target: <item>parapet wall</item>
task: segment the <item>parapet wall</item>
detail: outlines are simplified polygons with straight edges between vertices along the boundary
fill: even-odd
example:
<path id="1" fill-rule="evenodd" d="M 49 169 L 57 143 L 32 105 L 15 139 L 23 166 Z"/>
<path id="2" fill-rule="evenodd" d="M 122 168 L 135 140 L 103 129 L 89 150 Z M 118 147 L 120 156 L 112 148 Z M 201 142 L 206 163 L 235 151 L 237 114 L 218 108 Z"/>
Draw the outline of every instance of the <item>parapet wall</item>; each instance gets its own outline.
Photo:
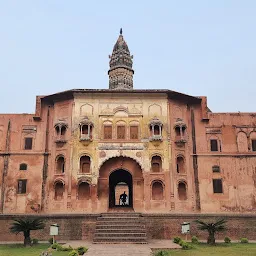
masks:
<path id="1" fill-rule="evenodd" d="M 175 236 L 181 236 L 181 224 L 184 222 L 191 222 L 190 230 L 191 230 L 190 236 L 196 235 L 201 239 L 207 239 L 207 233 L 198 230 L 195 223 L 192 221 L 199 219 L 208 222 L 222 218 L 226 218 L 228 220 L 227 225 L 228 230 L 222 233 L 217 234 L 216 238 L 222 240 L 225 236 L 229 236 L 232 239 L 239 239 L 242 237 L 246 237 L 250 240 L 256 240 L 256 214 L 223 215 L 219 214 L 142 214 L 146 224 L 148 239 L 171 239 Z M 95 229 L 97 218 L 101 214 L 73 214 L 67 215 L 60 214 L 56 215 L 27 215 L 33 217 L 41 217 L 45 219 L 46 225 L 45 230 L 35 231 L 31 231 L 31 238 L 36 238 L 40 240 L 48 240 L 50 237 L 49 233 L 50 231 L 50 225 L 57 223 L 59 226 L 59 236 L 56 237 L 56 240 L 92 240 Z M 23 234 L 16 235 L 9 232 L 9 228 L 14 219 L 24 217 L 24 215 L 0 215 L 0 241 L 23 241 Z"/>
<path id="2" fill-rule="evenodd" d="M 181 235 L 181 224 L 184 222 L 190 222 L 190 234 L 188 237 L 196 236 L 202 239 L 207 239 L 207 232 L 201 231 L 197 229 L 197 224 L 193 222 L 198 219 L 207 222 L 213 222 L 219 219 L 223 218 L 227 219 L 227 225 L 226 223 L 227 230 L 221 233 L 217 233 L 216 238 L 222 240 L 226 235 L 232 239 L 239 239 L 245 237 L 251 240 L 256 240 L 256 214 L 238 214 L 240 215 L 230 214 L 225 215 L 223 214 L 141 214 L 145 218 L 148 237 L 150 239 L 170 239 L 176 236 L 185 237 L 185 235 Z"/>

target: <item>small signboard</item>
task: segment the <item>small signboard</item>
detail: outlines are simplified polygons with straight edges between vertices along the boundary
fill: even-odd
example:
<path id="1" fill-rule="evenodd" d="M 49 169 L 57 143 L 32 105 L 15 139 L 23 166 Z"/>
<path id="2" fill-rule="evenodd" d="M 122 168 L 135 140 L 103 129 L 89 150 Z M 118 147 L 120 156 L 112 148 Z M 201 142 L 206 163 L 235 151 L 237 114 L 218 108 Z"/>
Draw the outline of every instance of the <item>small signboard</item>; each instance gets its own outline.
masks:
<path id="1" fill-rule="evenodd" d="M 59 226 L 56 224 L 52 224 L 50 227 L 50 234 L 51 236 L 55 236 L 58 235 Z"/>
<path id="2" fill-rule="evenodd" d="M 188 234 L 190 231 L 190 223 L 188 222 L 184 222 L 181 224 L 182 228 L 181 233 L 184 234 Z"/>

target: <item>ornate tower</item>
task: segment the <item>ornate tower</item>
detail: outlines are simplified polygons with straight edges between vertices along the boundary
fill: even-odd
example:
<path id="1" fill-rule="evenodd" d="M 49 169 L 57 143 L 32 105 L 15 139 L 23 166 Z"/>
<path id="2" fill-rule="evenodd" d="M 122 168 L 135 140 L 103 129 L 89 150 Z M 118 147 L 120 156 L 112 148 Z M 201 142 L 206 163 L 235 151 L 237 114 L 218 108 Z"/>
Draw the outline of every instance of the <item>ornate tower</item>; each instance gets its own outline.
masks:
<path id="1" fill-rule="evenodd" d="M 133 89 L 133 78 L 134 70 L 132 69 L 133 61 L 132 62 L 133 57 L 130 53 L 128 46 L 123 37 L 122 33 L 122 29 L 120 29 L 120 34 L 116 43 L 114 46 L 113 51 L 111 56 L 109 56 L 110 60 L 109 65 L 110 63 L 110 68 L 108 72 L 109 76 L 109 89 L 115 89 L 119 90 L 128 89 Z"/>

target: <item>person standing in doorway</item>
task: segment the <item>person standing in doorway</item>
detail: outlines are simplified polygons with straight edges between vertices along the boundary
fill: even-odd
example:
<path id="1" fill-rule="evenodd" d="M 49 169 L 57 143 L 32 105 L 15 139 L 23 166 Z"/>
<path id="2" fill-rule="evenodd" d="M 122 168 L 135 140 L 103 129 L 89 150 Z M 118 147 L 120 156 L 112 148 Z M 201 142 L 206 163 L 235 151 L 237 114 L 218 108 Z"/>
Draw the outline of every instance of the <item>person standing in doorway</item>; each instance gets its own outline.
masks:
<path id="1" fill-rule="evenodd" d="M 124 193 L 120 195 L 121 206 L 122 205 L 126 205 L 127 195 L 124 190 Z"/>

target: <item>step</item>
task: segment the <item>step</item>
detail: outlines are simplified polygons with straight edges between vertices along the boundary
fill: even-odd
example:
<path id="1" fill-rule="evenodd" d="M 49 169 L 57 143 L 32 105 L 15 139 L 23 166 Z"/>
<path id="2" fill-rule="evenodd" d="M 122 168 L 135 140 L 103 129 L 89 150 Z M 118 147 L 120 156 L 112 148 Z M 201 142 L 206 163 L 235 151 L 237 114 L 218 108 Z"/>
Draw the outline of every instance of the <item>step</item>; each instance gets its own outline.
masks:
<path id="1" fill-rule="evenodd" d="M 142 238 L 138 237 L 140 238 L 135 237 L 131 238 L 132 237 L 124 237 L 126 238 L 120 237 L 108 237 L 106 238 L 95 238 L 93 242 L 94 243 L 124 243 L 122 242 L 129 243 L 143 243 L 143 244 L 147 243 L 147 242 L 146 238 Z"/>
<path id="2" fill-rule="evenodd" d="M 103 219 L 104 220 L 137 220 L 142 219 L 138 216 L 139 217 L 134 216 L 134 217 L 118 216 L 104 216 L 96 218 L 99 220 Z"/>
<path id="3" fill-rule="evenodd" d="M 131 232 L 138 233 L 145 232 L 145 229 L 143 228 L 133 229 L 135 228 L 122 228 L 120 227 L 119 229 L 115 228 L 96 228 L 95 231 L 96 233 L 101 232 L 114 232 L 118 233 Z"/>
<path id="4" fill-rule="evenodd" d="M 124 238 L 127 237 L 132 237 L 130 238 L 137 237 L 145 237 L 146 239 L 146 233 L 96 233 L 94 237 L 97 238 L 105 237 L 103 238 L 110 237 L 115 237 L 120 236 Z"/>
<path id="5" fill-rule="evenodd" d="M 116 225 L 102 225 L 96 224 L 95 232 L 97 230 L 146 230 L 145 227 L 145 225 L 122 225 L 124 226 Z"/>
<path id="6" fill-rule="evenodd" d="M 97 218 L 96 227 L 94 235 L 93 243 L 119 243 L 140 244 L 147 244 L 147 238 L 145 220 L 142 218 L 140 213 L 104 213 L 99 217 Z"/>
<path id="7" fill-rule="evenodd" d="M 96 220 L 99 222 L 107 222 L 111 223 L 116 222 L 125 224 L 123 223 L 135 223 L 133 222 L 140 223 L 145 223 L 145 221 L 138 218 L 139 219 L 110 219 L 103 218 Z"/>
<path id="8" fill-rule="evenodd" d="M 102 213 L 101 216 L 129 216 L 133 217 L 131 216 L 136 216 L 140 217 L 141 215 L 141 213 L 131 213 L 127 212 L 129 213 L 125 212 L 122 212 L 118 213 Z"/>

